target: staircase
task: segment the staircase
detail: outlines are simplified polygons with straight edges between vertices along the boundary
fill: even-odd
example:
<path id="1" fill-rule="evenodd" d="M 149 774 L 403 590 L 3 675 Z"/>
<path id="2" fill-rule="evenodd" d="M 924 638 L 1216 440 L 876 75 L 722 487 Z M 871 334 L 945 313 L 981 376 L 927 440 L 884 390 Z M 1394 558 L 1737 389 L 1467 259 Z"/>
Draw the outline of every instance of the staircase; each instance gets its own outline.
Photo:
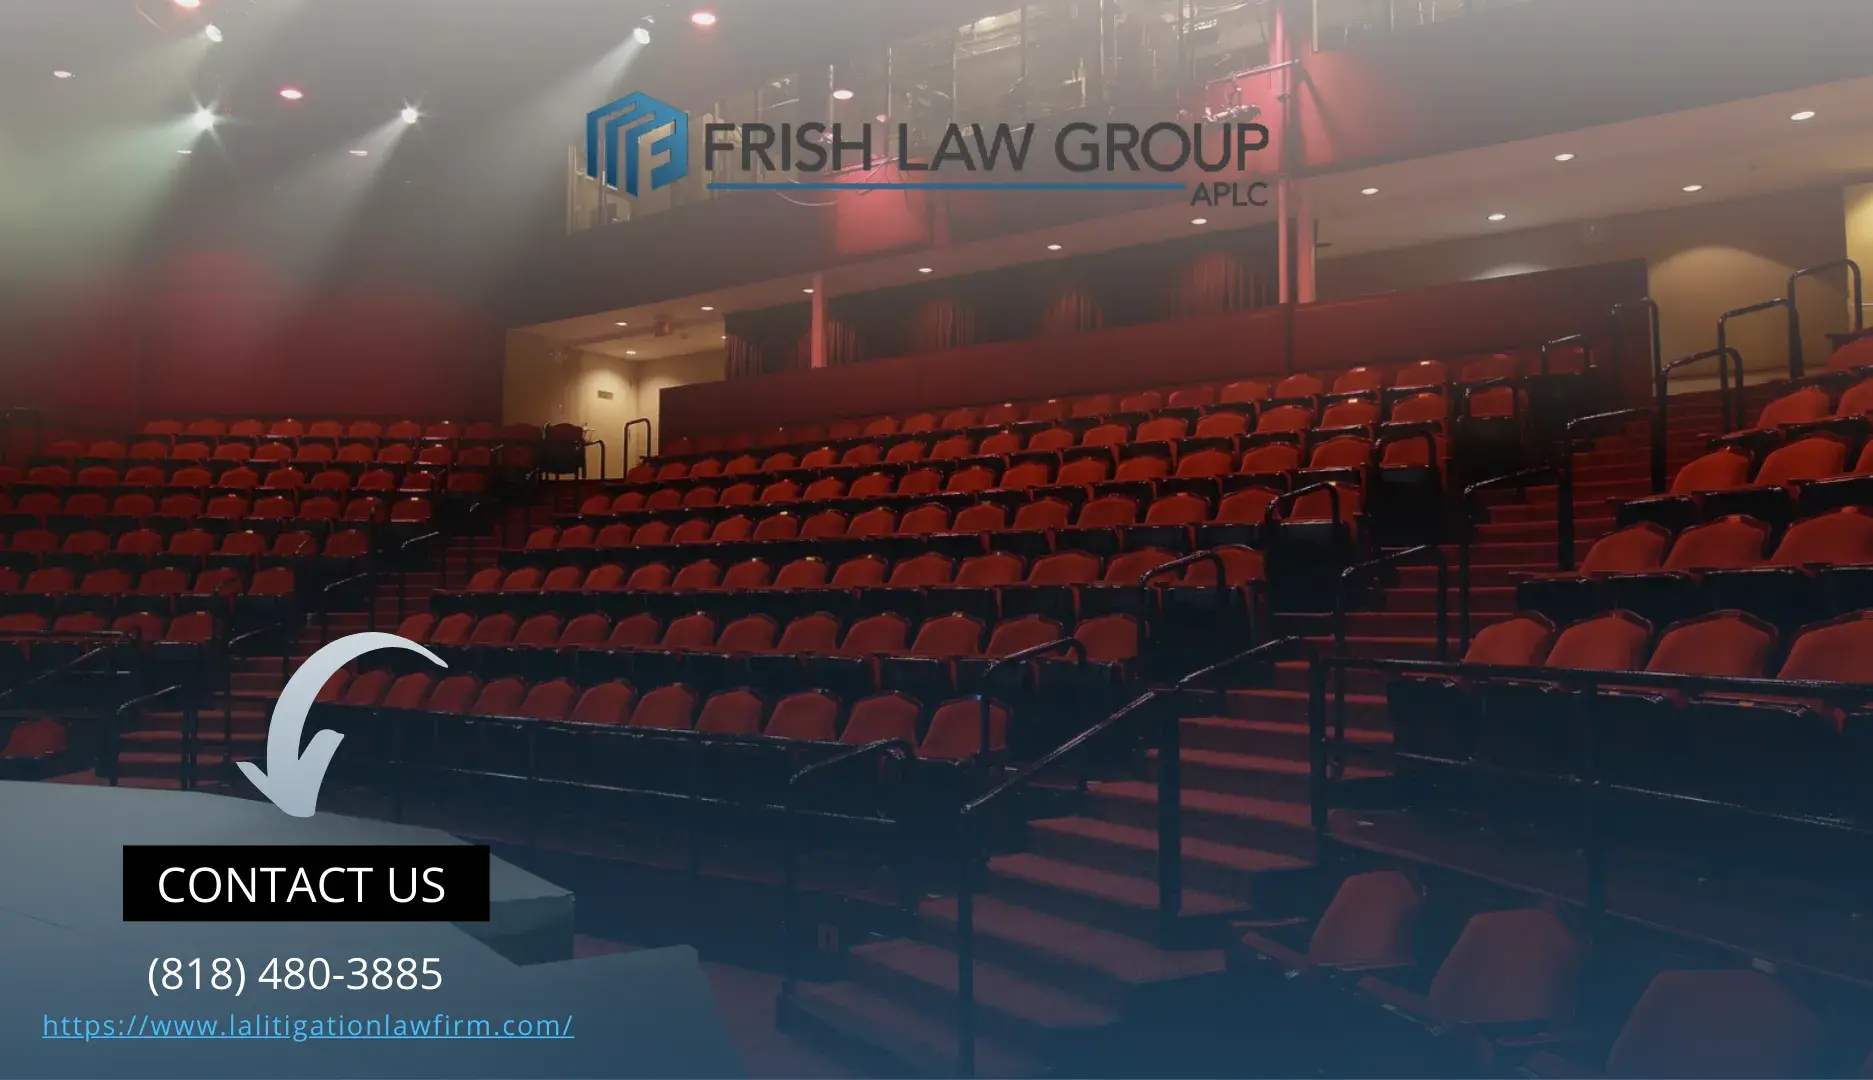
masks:
<path id="1" fill-rule="evenodd" d="M 1315 855 L 1309 812 L 1308 663 L 1278 661 L 1269 686 L 1228 691 L 1223 715 L 1185 718 L 1181 729 L 1184 925 L 1164 939 L 1157 922 L 1157 784 L 1153 778 L 1093 784 L 1082 815 L 1032 821 L 1024 851 L 990 858 L 975 902 L 977 1075 L 1004 1076 L 1098 1069 L 1112 1045 L 1098 1037 L 1150 1010 L 1153 997 L 1195 1004 L 1224 965 L 1219 944 L 1230 917 L 1277 917 L 1289 911 Z M 920 903 L 913 936 L 851 947 L 843 981 L 803 985 L 783 1019 L 802 1033 L 829 1036 L 872 1068 L 937 1076 L 956 1073 L 956 900 L 934 896 Z M 1471 633 L 1512 616 L 1519 577 L 1555 569 L 1556 489 L 1550 485 L 1493 493 L 1471 548 Z M 1346 650 L 1360 657 L 1430 659 L 1436 656 L 1436 568 L 1427 564 L 1397 567 L 1366 609 L 1348 614 Z M 1614 526 L 1610 500 L 1651 494 L 1648 436 L 1638 427 L 1577 454 L 1574 493 L 1576 560 Z M 1346 680 L 1347 739 L 1355 746 L 1381 751 L 1391 740 L 1382 673 L 1351 671 Z M 1720 424 L 1714 394 L 1675 397 L 1668 439 L 1668 474 L 1703 451 Z M 1330 617 L 1290 616 L 1278 619 L 1275 632 L 1301 635 L 1322 651 L 1333 648 Z M 1455 544 L 1448 544 L 1450 658 L 1459 659 Z M 1383 774 L 1354 763 L 1345 772 L 1354 780 Z"/>

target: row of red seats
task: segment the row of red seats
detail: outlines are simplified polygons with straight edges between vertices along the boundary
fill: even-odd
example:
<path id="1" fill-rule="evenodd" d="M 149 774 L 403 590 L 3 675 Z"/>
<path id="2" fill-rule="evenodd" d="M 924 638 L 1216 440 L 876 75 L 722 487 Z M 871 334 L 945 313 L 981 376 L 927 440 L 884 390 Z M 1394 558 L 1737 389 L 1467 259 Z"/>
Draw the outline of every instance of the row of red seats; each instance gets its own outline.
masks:
<path id="1" fill-rule="evenodd" d="M 34 494 L 70 497 L 76 494 L 152 495 L 164 490 L 192 493 L 208 491 L 246 492 L 257 489 L 298 490 L 305 489 L 341 495 L 354 490 L 385 492 L 404 490 L 420 493 L 431 493 L 440 485 L 452 492 L 474 494 L 486 490 L 487 474 L 470 470 L 440 472 L 424 468 L 368 468 L 354 472 L 344 469 L 325 469 L 310 473 L 289 465 L 270 468 L 264 474 L 241 464 L 219 470 L 189 465 L 169 471 L 157 466 L 135 466 L 121 473 L 107 465 L 82 468 L 75 475 L 61 466 L 37 466 L 15 479 L 0 479 L 0 497 L 21 498 Z"/>
<path id="2" fill-rule="evenodd" d="M 1801 435 L 1781 445 L 1758 439 L 1754 448 L 1768 450 L 1759 460 L 1750 447 L 1734 444 L 1721 446 L 1679 468 L 1666 495 L 1624 501 L 1617 512 L 1623 521 L 1653 520 L 1679 525 L 1701 517 L 1745 511 L 1776 520 L 1785 519 L 1791 511 L 1841 505 L 1843 500 L 1873 497 L 1873 490 L 1863 478 L 1873 477 L 1873 442 L 1868 443 L 1849 469 L 1850 443 L 1837 433 L 1823 432 Z"/>
<path id="3" fill-rule="evenodd" d="M 1861 769 L 1873 764 L 1863 729 L 1849 730 L 1850 715 L 1792 686 L 1787 696 L 1742 695 L 1721 688 L 1705 693 L 1664 689 L 1603 687 L 1585 716 L 1594 729 L 1590 737 L 1576 731 L 1576 714 L 1569 696 L 1544 683 L 1473 677 L 1396 680 L 1388 690 L 1399 754 L 1414 764 L 1476 762 L 1548 776 L 1582 776 L 1581 748 L 1593 746 L 1593 767 L 1606 781 L 1784 808 L 1801 802 L 1818 814 L 1840 813 L 1837 767 L 1853 752 Z M 1557 634 L 1551 621 L 1530 612 L 1482 630 L 1466 652 L 1465 663 L 1695 676 L 1870 684 L 1873 678 L 1863 660 L 1873 642 L 1873 611 L 1862 611 L 1798 629 L 1784 655 L 1776 626 L 1737 610 L 1716 611 L 1676 623 L 1655 637 L 1653 624 L 1631 611 L 1613 610 L 1575 622 Z"/>
<path id="4" fill-rule="evenodd" d="M 652 562 L 629 572 L 617 565 L 500 568 L 483 568 L 470 579 L 464 593 L 693 590 L 925 588 L 951 586 L 962 588 L 996 588 L 1023 585 L 1136 585 L 1146 574 L 1180 557 L 1175 552 L 1150 547 L 1103 559 L 1085 551 L 1064 551 L 1039 557 L 1030 564 L 1019 555 L 996 551 L 959 560 L 931 551 L 891 563 L 879 555 L 862 555 L 841 562 L 835 569 L 817 556 L 787 562 L 777 571 L 763 559 L 746 559 L 724 569 L 716 560 L 702 559 L 677 567 L 665 562 Z M 1234 548 L 1220 551 L 1229 585 L 1264 580 L 1265 569 L 1261 553 Z M 1199 561 L 1185 567 L 1175 580 L 1182 585 L 1214 585 L 1217 571 L 1211 562 Z"/>
<path id="5" fill-rule="evenodd" d="M 682 684 L 663 685 L 641 695 L 631 684 L 618 679 L 583 688 L 564 678 L 529 684 L 510 676 L 483 683 L 473 675 L 452 675 L 439 679 L 422 671 L 397 677 L 376 669 L 354 676 L 342 671 L 321 690 L 320 700 L 343 707 L 411 710 L 432 713 L 599 726 L 622 726 L 723 735 L 763 735 L 770 738 L 841 742 L 858 745 L 897 738 L 915 746 L 919 758 L 958 761 L 976 756 L 980 747 L 980 707 L 972 698 L 946 702 L 929 711 L 908 695 L 890 692 L 865 698 L 846 710 L 830 695 L 816 690 L 786 695 L 770 709 L 758 692 L 743 687 L 719 691 L 700 704 L 697 692 Z M 1001 750 L 1007 725 L 1007 710 L 993 705 L 990 750 Z"/>
<path id="6" fill-rule="evenodd" d="M 73 469 L 177 468 L 192 465 L 292 464 L 310 467 L 341 466 L 360 469 L 372 465 L 401 468 L 414 466 L 442 470 L 453 468 L 490 470 L 500 463 L 511 464 L 489 447 L 464 447 L 458 451 L 442 445 L 419 448 L 411 444 L 393 443 L 378 447 L 356 442 L 337 447 L 321 443 L 305 443 L 296 449 L 284 443 L 265 443 L 256 448 L 244 442 L 227 442 L 211 448 L 208 443 L 186 442 L 172 446 L 162 442 L 134 442 L 126 451 L 113 454 L 116 443 L 90 444 L 83 453 L 39 455 L 41 461 L 25 471 L 22 478 L 42 483 L 71 483 Z M 48 462 L 45 457 L 62 459 Z"/>
<path id="7" fill-rule="evenodd" d="M 891 417 L 806 425 L 797 428 L 672 440 L 661 449 L 665 458 L 769 446 L 804 445 L 849 439 L 1003 426 L 1019 422 L 1049 423 L 1072 419 L 1088 419 L 1118 413 L 1150 413 L 1166 408 L 1201 408 L 1221 404 L 1254 404 L 1316 398 L 1326 395 L 1368 394 L 1442 388 L 1454 382 L 1473 383 L 1535 373 L 1538 358 L 1527 353 L 1500 352 L 1451 361 L 1428 359 L 1391 368 L 1360 366 L 1333 375 L 1330 387 L 1324 374 L 1301 373 L 1278 380 L 1242 379 L 1220 386 L 1199 386 L 1145 391 L 1127 396 L 1095 394 L 1068 401 L 1054 398 L 1024 406 L 1015 403 L 954 409 L 944 414 L 925 412 L 898 419 Z M 1551 373 L 1579 371 L 1585 363 L 1578 349 L 1551 356 L 1548 368 Z"/>
<path id="8" fill-rule="evenodd" d="M 1056 486 L 1091 486 L 1101 484 L 1152 484 L 1168 481 L 1222 481 L 1232 477 L 1249 478 L 1285 489 L 1320 478 L 1361 482 L 1375 469 L 1418 468 L 1445 463 L 1445 441 L 1414 436 L 1379 444 L 1359 436 L 1339 436 L 1317 444 L 1305 458 L 1299 446 L 1278 443 L 1256 446 L 1238 454 L 1233 447 L 1207 445 L 1178 452 L 1172 446 L 1127 455 L 1115 465 L 1110 457 L 1092 455 L 1071 457 L 1063 462 L 1047 458 L 963 458 L 949 467 L 915 467 L 898 474 L 884 470 L 852 477 L 828 476 L 803 484 L 798 478 L 782 478 L 761 486 L 745 481 L 721 487 L 705 484 L 672 485 L 587 496 L 578 511 L 586 517 L 741 505 L 908 497 Z"/>
<path id="9" fill-rule="evenodd" d="M 34 638 L 55 635 L 87 635 L 108 632 L 128 635 L 141 641 L 207 645 L 219 640 L 215 614 L 205 611 L 185 612 L 170 618 L 148 611 L 129 612 L 110 619 L 95 611 L 78 611 L 52 617 L 38 612 L 19 612 L 0 616 L 0 635 L 15 647 L 32 648 Z"/>
<path id="10" fill-rule="evenodd" d="M 66 597 L 115 603 L 133 597 L 167 607 L 183 596 L 202 598 L 253 597 L 285 598 L 297 596 L 297 577 L 291 567 L 270 567 L 253 571 L 250 575 L 235 567 L 216 567 L 194 574 L 176 567 L 156 567 L 137 573 L 118 567 L 95 568 L 82 574 L 66 566 L 48 566 L 32 571 L 22 581 L 15 570 L 0 568 L 0 595 L 13 605 L 55 606 Z"/>
<path id="11" fill-rule="evenodd" d="M 422 440 L 538 441 L 542 436 L 539 426 L 520 424 L 503 426 L 484 421 L 463 424 L 452 420 L 426 423 L 409 420 L 386 422 L 365 419 L 301 421 L 289 418 L 276 420 L 242 419 L 227 421 L 211 417 L 186 421 L 159 419 L 144 422 L 138 430 L 139 435 L 172 437 L 189 436 L 216 438 L 227 436 L 252 439 L 293 439 L 306 438 L 413 441 Z"/>
<path id="12" fill-rule="evenodd" d="M 634 467 L 625 479 L 633 483 L 693 481 L 890 464 L 1100 448 L 1116 450 L 1150 448 L 1168 456 L 1172 446 L 1191 451 L 1222 448 L 1234 453 L 1239 442 L 1252 446 L 1273 440 L 1313 446 L 1349 434 L 1390 443 L 1406 441 L 1419 431 L 1444 432 L 1449 408 L 1442 394 L 1419 394 L 1391 406 L 1388 424 L 1380 427 L 1381 407 L 1376 400 L 1356 398 L 1333 404 L 1321 411 L 1308 404 L 1288 404 L 1267 409 L 1214 411 L 1195 420 L 1182 416 L 1163 416 L 1137 423 L 1111 420 L 1079 429 L 1057 426 L 1029 432 L 1007 428 L 984 435 L 962 432 L 933 441 L 914 438 L 860 442 L 842 449 L 827 445 L 798 454 L 779 450 L 761 458 L 748 453 L 726 459 L 677 460 Z M 1477 397 L 1467 415 L 1484 419 L 1498 415 L 1493 398 Z"/>
<path id="13" fill-rule="evenodd" d="M 124 496 L 103 507 L 89 500 L 77 503 L 68 500 L 55 510 L 48 510 L 36 502 L 0 511 L 15 530 L 11 547 L 16 550 L 30 550 L 18 537 L 31 536 L 34 544 L 42 543 L 49 528 L 35 527 L 34 522 L 51 523 L 49 519 L 84 519 L 114 517 L 133 522 L 154 516 L 184 522 L 194 519 L 371 523 L 424 524 L 434 516 L 434 505 L 430 499 L 412 495 L 391 501 L 375 496 L 360 496 L 346 500 L 314 494 L 299 500 L 291 494 L 266 495 L 252 500 L 240 495 L 220 495 L 205 500 L 193 494 L 176 494 L 154 501 L 142 496 Z"/>

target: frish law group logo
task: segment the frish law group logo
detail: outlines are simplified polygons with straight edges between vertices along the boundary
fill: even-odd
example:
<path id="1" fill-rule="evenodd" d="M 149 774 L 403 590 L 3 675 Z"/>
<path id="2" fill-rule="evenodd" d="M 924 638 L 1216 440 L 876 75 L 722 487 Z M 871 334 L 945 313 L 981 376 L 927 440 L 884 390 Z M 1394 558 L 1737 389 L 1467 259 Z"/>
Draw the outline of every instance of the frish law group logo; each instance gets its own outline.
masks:
<path id="1" fill-rule="evenodd" d="M 642 158 L 666 154 L 665 160 L 652 166 L 648 177 L 652 192 L 682 179 L 688 172 L 689 122 L 686 112 L 642 93 L 631 93 L 587 113 L 585 127 L 585 174 L 597 179 L 602 164 L 604 185 L 618 188 L 621 153 L 625 178 L 622 190 L 634 198 L 638 195 Z"/>
<path id="2" fill-rule="evenodd" d="M 1247 178 L 1253 154 L 1270 148 L 1270 129 L 1252 120 L 1204 119 L 1150 123 L 1069 121 L 1052 131 L 1050 177 L 1022 176 L 1035 156 L 1037 124 L 947 124 L 933 139 L 928 131 L 914 141 L 908 124 L 896 124 L 892 156 L 874 124 L 721 122 L 704 118 L 701 168 L 711 190 L 922 190 L 1161 191 L 1183 193 L 1191 206 L 1268 206 L 1269 184 Z M 642 93 L 630 93 L 586 114 L 585 174 L 634 198 L 640 194 L 640 174 L 648 163 L 649 190 L 662 189 L 690 174 L 690 118 L 681 110 Z M 1241 180 L 1184 180 L 1191 165 L 1201 174 L 1235 173 Z M 785 178 L 719 179 L 718 165 L 726 162 L 737 175 Z M 873 170 L 890 165 L 888 178 Z M 863 169 L 834 179 L 830 174 Z"/>

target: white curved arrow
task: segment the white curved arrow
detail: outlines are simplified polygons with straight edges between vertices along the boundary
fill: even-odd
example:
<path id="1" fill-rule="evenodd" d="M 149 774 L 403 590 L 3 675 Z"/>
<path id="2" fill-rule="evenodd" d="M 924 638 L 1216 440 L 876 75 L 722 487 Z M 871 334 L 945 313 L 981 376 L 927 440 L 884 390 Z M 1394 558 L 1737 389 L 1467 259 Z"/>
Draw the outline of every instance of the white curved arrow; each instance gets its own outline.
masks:
<path id="1" fill-rule="evenodd" d="M 271 715 L 266 747 L 267 771 L 247 760 L 236 763 L 257 789 L 283 811 L 294 817 L 312 817 L 324 776 L 344 735 L 329 729 L 317 730 L 301 754 L 300 746 L 306 718 L 319 692 L 337 671 L 361 655 L 382 649 L 400 649 L 417 653 L 438 666 L 446 668 L 446 663 L 424 647 L 397 635 L 372 631 L 334 639 L 311 655 L 288 680 Z"/>

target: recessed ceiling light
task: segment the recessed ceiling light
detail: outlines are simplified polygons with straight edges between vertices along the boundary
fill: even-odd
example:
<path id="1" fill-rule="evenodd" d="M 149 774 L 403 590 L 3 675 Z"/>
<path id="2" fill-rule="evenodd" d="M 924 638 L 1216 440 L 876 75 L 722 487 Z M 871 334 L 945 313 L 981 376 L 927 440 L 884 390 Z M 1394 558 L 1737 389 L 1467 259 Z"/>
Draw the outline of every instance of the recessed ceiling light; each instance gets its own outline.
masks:
<path id="1" fill-rule="evenodd" d="M 1554 160 L 1558 162 L 1567 162 L 1575 159 L 1576 155 L 1570 152 L 1564 152 L 1555 155 Z"/>
<path id="2" fill-rule="evenodd" d="M 421 115 L 419 110 L 415 106 L 405 105 L 400 112 L 400 119 L 405 125 L 414 124 L 419 120 Z"/>
<path id="3" fill-rule="evenodd" d="M 1366 187 L 1361 190 L 1361 194 L 1367 196 L 1375 195 L 1379 193 L 1379 189 L 1376 187 Z"/>
<path id="4" fill-rule="evenodd" d="M 1817 115 L 1815 111 L 1811 110 L 1802 110 L 1791 115 L 1790 119 L 1798 122 L 1812 119 Z"/>
<path id="5" fill-rule="evenodd" d="M 619 321 L 614 324 L 619 327 L 625 327 L 629 325 L 628 322 L 623 321 Z"/>
<path id="6" fill-rule="evenodd" d="M 878 114 L 875 119 L 880 123 L 887 123 L 889 119 L 888 114 Z"/>
<path id="7" fill-rule="evenodd" d="M 1505 220 L 1507 215 L 1500 212 L 1488 214 L 1487 220 L 1493 222 L 1499 222 Z"/>
<path id="8" fill-rule="evenodd" d="M 1199 217 L 1191 219 L 1191 225 L 1202 226 L 1208 224 L 1208 219 L 1204 217 Z"/>
<path id="9" fill-rule="evenodd" d="M 833 99 L 840 101 L 846 101 L 850 100 L 855 96 L 853 90 L 842 88 L 833 90 L 832 95 Z"/>
<path id="10" fill-rule="evenodd" d="M 1051 243 L 1046 246 L 1046 251 L 1055 252 L 1062 250 L 1062 245 L 1057 243 Z"/>
<path id="11" fill-rule="evenodd" d="M 178 148 L 175 152 L 181 155 L 192 155 L 192 150 L 188 148 Z"/>
<path id="12" fill-rule="evenodd" d="M 813 294 L 815 291 L 812 287 L 802 288 L 802 292 L 806 294 Z"/>
<path id="13" fill-rule="evenodd" d="M 917 272 L 921 274 L 928 274 L 933 272 L 933 267 L 919 267 Z"/>
<path id="14" fill-rule="evenodd" d="M 644 26 L 635 27 L 632 33 L 633 40 L 640 45 L 649 45 L 651 38 L 649 30 Z"/>
<path id="15" fill-rule="evenodd" d="M 173 0 L 176 7 L 188 10 L 193 10 L 200 7 L 201 0 Z"/>
<path id="16" fill-rule="evenodd" d="M 626 356 L 634 356 L 638 353 L 636 350 L 628 349 L 624 351 Z"/>
<path id="17" fill-rule="evenodd" d="M 1694 193 L 1699 192 L 1704 189 L 1702 184 L 1690 184 L 1685 186 L 1681 189 L 1687 193 Z"/>
<path id="18" fill-rule="evenodd" d="M 691 22 L 695 25 L 703 27 L 713 26 L 717 21 L 717 16 L 712 12 L 705 10 L 700 10 L 693 13 L 690 17 Z"/>
<path id="19" fill-rule="evenodd" d="M 73 73 L 68 70 L 60 69 L 52 71 L 53 76 L 57 79 L 68 79 L 72 77 Z"/>
<path id="20" fill-rule="evenodd" d="M 304 96 L 303 91 L 296 87 L 291 86 L 287 86 L 280 89 L 278 93 L 281 98 L 290 101 L 297 101 L 303 99 Z"/>
<path id="21" fill-rule="evenodd" d="M 207 40 L 213 43 L 221 43 L 224 39 L 224 35 L 220 28 L 216 25 L 211 23 L 205 26 L 203 33 Z"/>
<path id="22" fill-rule="evenodd" d="M 219 120 L 216 114 L 210 107 L 200 107 L 191 115 L 191 124 L 196 130 L 203 131 L 211 130 Z"/>
<path id="23" fill-rule="evenodd" d="M 699 310 L 706 312 L 712 312 L 716 309 L 711 305 L 702 305 Z"/>
<path id="24" fill-rule="evenodd" d="M 357 157 L 364 157 L 368 155 L 368 150 L 361 148 L 354 148 L 349 151 L 350 155 Z"/>

